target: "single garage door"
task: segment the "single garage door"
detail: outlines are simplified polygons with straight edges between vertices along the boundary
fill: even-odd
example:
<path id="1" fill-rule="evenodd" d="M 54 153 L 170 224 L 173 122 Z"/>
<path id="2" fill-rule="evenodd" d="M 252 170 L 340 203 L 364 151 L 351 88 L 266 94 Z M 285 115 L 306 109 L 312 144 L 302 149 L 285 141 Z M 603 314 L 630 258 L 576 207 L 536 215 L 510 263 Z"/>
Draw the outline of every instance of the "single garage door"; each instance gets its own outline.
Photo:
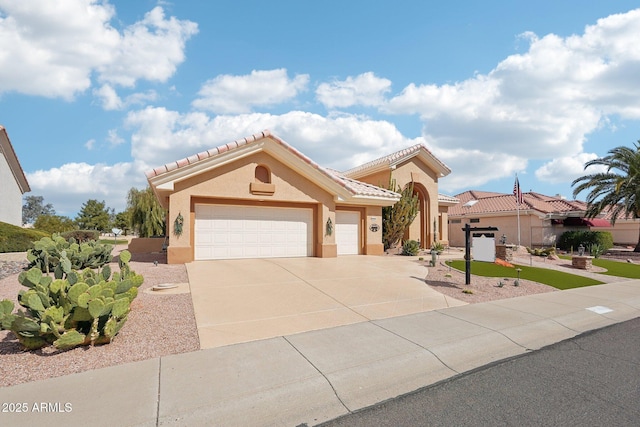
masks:
<path id="1" fill-rule="evenodd" d="M 356 255 L 360 253 L 360 216 L 359 212 L 347 211 L 336 211 L 336 217 L 335 236 L 337 247 L 337 255 Z"/>
<path id="2" fill-rule="evenodd" d="M 313 256 L 313 209 L 261 207 L 218 205 L 206 205 L 196 204 L 195 209 L 195 260 L 245 258 L 296 257 Z"/>

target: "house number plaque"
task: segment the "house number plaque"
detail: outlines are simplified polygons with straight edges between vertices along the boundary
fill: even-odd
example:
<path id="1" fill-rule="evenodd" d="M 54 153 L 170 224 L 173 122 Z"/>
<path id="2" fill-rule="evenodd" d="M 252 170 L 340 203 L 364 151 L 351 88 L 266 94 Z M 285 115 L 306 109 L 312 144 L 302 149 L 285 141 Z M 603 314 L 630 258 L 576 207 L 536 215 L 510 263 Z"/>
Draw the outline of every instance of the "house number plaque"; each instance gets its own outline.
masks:
<path id="1" fill-rule="evenodd" d="M 370 227 L 369 227 L 372 232 L 378 232 L 379 230 L 379 225 L 377 224 L 371 224 Z"/>

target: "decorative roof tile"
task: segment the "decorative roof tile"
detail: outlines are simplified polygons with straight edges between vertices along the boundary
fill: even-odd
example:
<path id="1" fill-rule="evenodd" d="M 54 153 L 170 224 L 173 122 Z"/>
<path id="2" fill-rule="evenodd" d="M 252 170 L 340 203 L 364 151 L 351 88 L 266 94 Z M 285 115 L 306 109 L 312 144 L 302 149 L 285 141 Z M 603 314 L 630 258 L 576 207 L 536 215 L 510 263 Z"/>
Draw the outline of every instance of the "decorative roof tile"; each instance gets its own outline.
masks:
<path id="1" fill-rule="evenodd" d="M 417 144 L 410 147 L 371 161 L 343 172 L 344 176 L 356 176 L 370 169 L 375 169 L 380 166 L 386 165 L 391 166 L 402 162 L 411 158 L 416 155 L 422 150 L 426 152 L 430 159 L 436 163 L 443 171 L 450 173 L 450 169 L 436 157 L 432 153 L 424 144 Z"/>

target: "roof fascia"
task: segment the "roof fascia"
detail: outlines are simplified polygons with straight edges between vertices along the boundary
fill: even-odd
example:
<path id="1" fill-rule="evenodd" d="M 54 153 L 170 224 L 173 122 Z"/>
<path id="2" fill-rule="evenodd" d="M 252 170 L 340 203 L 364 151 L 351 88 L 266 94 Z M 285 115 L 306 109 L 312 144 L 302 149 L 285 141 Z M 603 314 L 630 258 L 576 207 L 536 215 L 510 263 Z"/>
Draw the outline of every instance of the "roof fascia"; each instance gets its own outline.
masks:
<path id="1" fill-rule="evenodd" d="M 384 207 L 391 206 L 398 202 L 400 199 L 400 197 L 394 198 L 387 198 L 368 196 L 353 196 L 348 199 L 344 199 L 336 198 L 335 200 L 337 204 L 344 205 L 371 206 L 380 206 Z"/>
<path id="2" fill-rule="evenodd" d="M 22 194 L 31 191 L 29 184 L 8 136 L 6 129 L 2 126 L 0 126 L 0 148 L 6 160 L 18 186 Z"/>
<path id="3" fill-rule="evenodd" d="M 394 161 L 389 163 L 389 167 L 394 168 L 400 164 L 410 160 L 415 157 L 417 157 L 430 168 L 439 174 L 440 177 L 444 177 L 450 174 L 451 170 L 440 162 L 422 146 L 418 151 L 399 158 Z"/>

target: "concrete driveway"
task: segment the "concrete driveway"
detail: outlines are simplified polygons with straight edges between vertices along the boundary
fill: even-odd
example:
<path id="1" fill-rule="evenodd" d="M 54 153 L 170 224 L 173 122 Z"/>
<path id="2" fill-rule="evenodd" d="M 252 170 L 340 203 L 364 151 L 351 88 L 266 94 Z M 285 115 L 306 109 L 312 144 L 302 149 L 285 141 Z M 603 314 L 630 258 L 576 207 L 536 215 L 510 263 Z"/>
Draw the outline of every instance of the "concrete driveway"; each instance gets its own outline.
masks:
<path id="1" fill-rule="evenodd" d="M 423 282 L 428 269 L 415 258 L 394 256 L 342 256 L 337 258 L 287 258 L 197 261 L 186 265 L 188 273 L 201 348 L 210 348 L 350 324 L 457 306 L 465 303 L 432 290 Z"/>

